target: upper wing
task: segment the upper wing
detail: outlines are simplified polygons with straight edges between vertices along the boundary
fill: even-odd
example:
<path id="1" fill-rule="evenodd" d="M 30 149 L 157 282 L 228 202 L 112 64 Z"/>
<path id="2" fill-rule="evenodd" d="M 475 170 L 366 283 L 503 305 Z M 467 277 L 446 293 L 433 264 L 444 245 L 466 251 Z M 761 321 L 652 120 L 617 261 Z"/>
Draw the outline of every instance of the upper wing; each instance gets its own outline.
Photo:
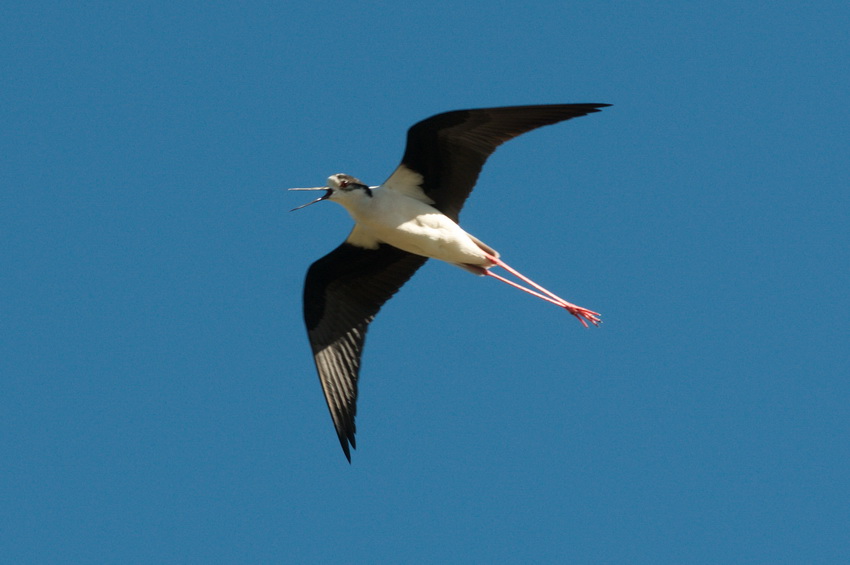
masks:
<path id="1" fill-rule="evenodd" d="M 304 317 L 321 384 L 343 451 L 350 462 L 349 444 L 355 448 L 355 423 L 358 377 L 362 350 L 368 325 L 385 302 L 404 284 L 427 259 L 384 244 L 374 249 L 368 249 L 345 242 L 330 253 L 312 264 L 307 273 L 304 290 Z"/>
<path id="2" fill-rule="evenodd" d="M 400 165 L 383 186 L 402 191 L 412 196 L 418 192 L 420 200 L 430 201 L 437 209 L 456 221 L 463 204 L 471 191 L 486 160 L 500 144 L 533 129 L 589 114 L 609 105 L 589 103 L 505 107 L 454 111 L 436 115 L 415 124 L 408 131 L 406 149 Z"/>

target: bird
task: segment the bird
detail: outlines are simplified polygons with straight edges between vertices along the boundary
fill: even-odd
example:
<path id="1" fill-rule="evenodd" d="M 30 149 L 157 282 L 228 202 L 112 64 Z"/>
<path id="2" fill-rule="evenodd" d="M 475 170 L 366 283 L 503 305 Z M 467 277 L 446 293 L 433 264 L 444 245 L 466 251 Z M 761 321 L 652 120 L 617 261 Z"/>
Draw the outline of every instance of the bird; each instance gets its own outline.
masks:
<path id="1" fill-rule="evenodd" d="M 497 251 L 459 227 L 459 214 L 489 156 L 503 143 L 533 129 L 594 113 L 611 104 L 584 103 L 515 106 L 459 110 L 437 114 L 413 125 L 407 132 L 406 145 L 400 164 L 381 186 L 369 186 L 349 174 L 331 174 L 325 186 L 288 189 L 299 191 L 325 191 L 317 198 L 291 210 L 298 210 L 322 201 L 337 202 L 347 210 L 356 224 L 343 243 L 308 267 L 303 292 L 303 316 L 321 386 L 344 455 L 351 463 L 351 449 L 356 449 L 355 424 L 360 366 L 367 328 L 383 305 L 430 258 L 441 260 L 482 276 L 490 276 L 567 310 L 585 326 L 601 324 L 600 314 L 566 301 L 504 263 Z M 499 266 L 531 288 L 490 271 Z"/>

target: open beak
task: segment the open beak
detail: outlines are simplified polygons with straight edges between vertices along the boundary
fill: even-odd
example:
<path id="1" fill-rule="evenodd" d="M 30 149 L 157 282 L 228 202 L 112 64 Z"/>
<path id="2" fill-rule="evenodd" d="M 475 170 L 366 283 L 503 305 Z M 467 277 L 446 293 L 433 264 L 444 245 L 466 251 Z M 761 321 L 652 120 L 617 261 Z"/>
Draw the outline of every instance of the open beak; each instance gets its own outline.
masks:
<path id="1" fill-rule="evenodd" d="M 313 187 L 309 188 L 291 188 L 287 190 L 302 191 L 309 191 L 324 190 L 327 192 L 320 197 L 307 203 L 292 209 L 291 211 L 298 210 L 310 205 L 321 201 L 329 198 L 332 194 L 332 190 L 328 187 Z"/>

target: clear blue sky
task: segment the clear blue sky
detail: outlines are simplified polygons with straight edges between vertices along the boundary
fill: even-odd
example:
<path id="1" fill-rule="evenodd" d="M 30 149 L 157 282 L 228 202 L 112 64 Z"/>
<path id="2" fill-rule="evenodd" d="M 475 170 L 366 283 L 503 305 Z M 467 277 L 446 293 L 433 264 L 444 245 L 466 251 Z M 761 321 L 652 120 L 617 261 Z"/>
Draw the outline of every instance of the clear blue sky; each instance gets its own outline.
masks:
<path id="1" fill-rule="evenodd" d="M 850 563 L 850 334 L 847 321 L 850 281 L 850 9 L 846 2 L 711 2 L 380 3 L 280 2 L 13 3 L 0 19 L 0 190 L 0 561 L 11 563 Z M 301 318 L 300 290 L 307 266 L 342 241 L 352 224 L 342 208 L 328 203 L 290 214 L 306 197 L 281 188 L 316 185 L 340 171 L 378 185 L 398 164 L 407 126 L 434 113 L 459 108 L 561 102 L 612 102 L 604 112 L 536 131 L 501 147 L 490 161 L 460 220 L 466 229 L 502 252 L 504 259 L 568 299 L 604 313 L 604 327 L 589 330 L 553 306 L 445 264 L 429 263 L 382 311 L 369 333 L 361 382 L 357 449 L 349 466 L 339 448 L 316 376 Z"/>

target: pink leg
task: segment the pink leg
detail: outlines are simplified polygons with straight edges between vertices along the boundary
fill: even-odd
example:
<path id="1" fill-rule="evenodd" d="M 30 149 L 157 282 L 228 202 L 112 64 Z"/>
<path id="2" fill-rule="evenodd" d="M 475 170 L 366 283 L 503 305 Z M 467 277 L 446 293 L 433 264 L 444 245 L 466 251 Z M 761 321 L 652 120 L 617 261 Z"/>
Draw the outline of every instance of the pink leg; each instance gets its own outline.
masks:
<path id="1" fill-rule="evenodd" d="M 564 308 L 577 318 L 587 328 L 589 322 L 597 327 L 601 323 L 600 314 L 582 307 L 570 303 L 551 292 L 520 273 L 505 263 L 501 259 L 487 254 L 487 259 L 491 261 L 496 265 L 501 267 L 533 287 L 548 295 L 548 297 L 508 280 L 485 269 L 484 274 L 491 276 L 521 290 Z"/>
<path id="2" fill-rule="evenodd" d="M 561 302 L 522 286 L 517 283 L 490 271 L 491 270 L 484 269 L 482 275 L 489 276 L 516 288 L 556 305 L 563 307 L 563 303 Z"/>

